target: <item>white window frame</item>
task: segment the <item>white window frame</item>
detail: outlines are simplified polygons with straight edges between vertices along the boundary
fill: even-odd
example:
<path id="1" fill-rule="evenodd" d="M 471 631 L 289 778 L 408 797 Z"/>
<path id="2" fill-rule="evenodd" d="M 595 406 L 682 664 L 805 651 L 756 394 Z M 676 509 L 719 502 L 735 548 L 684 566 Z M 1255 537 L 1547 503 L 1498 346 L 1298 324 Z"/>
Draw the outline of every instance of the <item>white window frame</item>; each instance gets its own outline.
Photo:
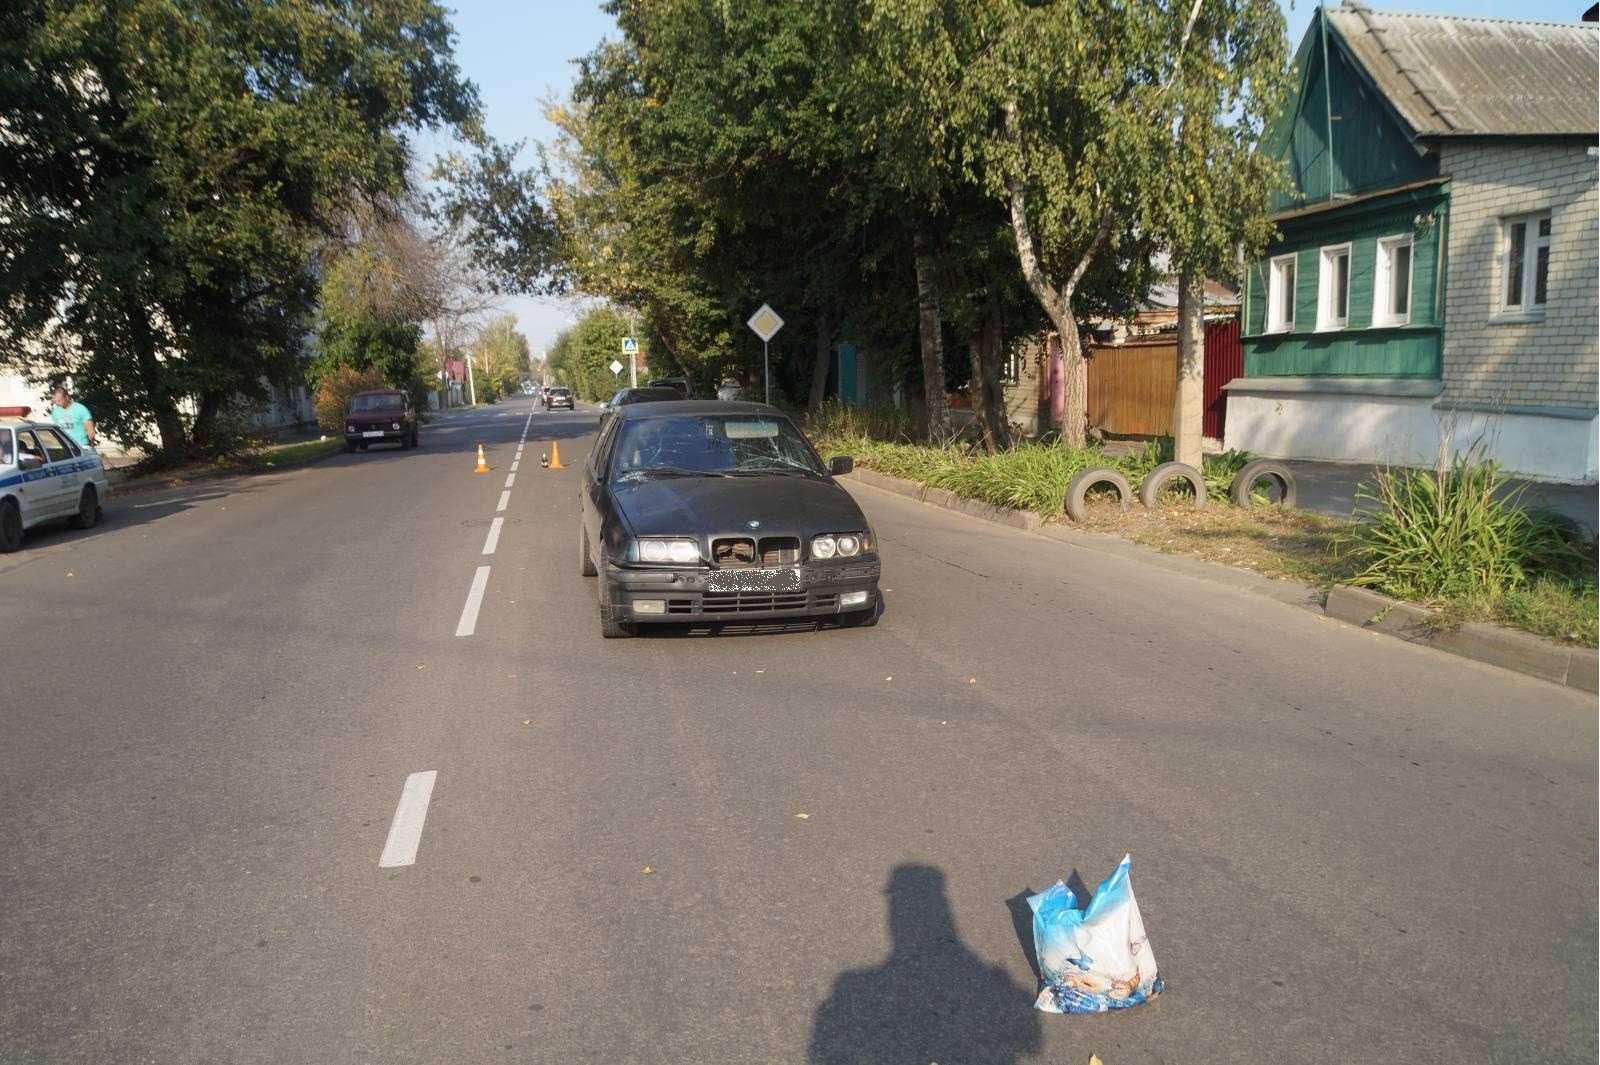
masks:
<path id="1" fill-rule="evenodd" d="M 1553 232 L 1553 216 L 1548 210 L 1501 217 L 1498 243 L 1499 277 L 1497 281 L 1497 309 L 1500 314 L 1515 317 L 1539 317 L 1544 314 L 1549 302 L 1549 275 L 1551 239 Z M 1519 305 L 1508 302 L 1512 252 L 1512 227 L 1524 223 L 1522 264 L 1523 272 Z M 1545 302 L 1537 302 L 1537 263 L 1539 250 L 1547 251 Z M 1538 222 L 1550 221 L 1552 233 L 1538 234 Z"/>
<path id="2" fill-rule="evenodd" d="M 1317 331 L 1341 330 L 1348 327 L 1352 269 L 1352 243 L 1321 247 L 1319 258 L 1319 293 Z M 1337 273 L 1334 267 L 1335 258 L 1342 255 L 1345 261 L 1345 273 L 1343 291 L 1344 315 L 1337 315 Z"/>
<path id="3" fill-rule="evenodd" d="M 1298 282 L 1298 252 L 1272 257 L 1269 261 L 1266 315 L 1266 332 L 1293 332 L 1295 325 L 1295 314 L 1296 290 Z M 1284 306 L 1285 284 L 1282 271 L 1285 264 L 1294 268 L 1288 285 L 1287 300 L 1288 316 L 1284 317 L 1280 313 Z"/>
<path id="4" fill-rule="evenodd" d="M 1415 301 L 1414 281 L 1415 251 L 1415 239 L 1410 233 L 1378 239 L 1374 278 L 1373 304 L 1371 321 L 1374 327 L 1389 327 L 1409 324 Z M 1390 311 L 1392 290 L 1391 285 L 1392 264 L 1394 252 L 1401 247 L 1408 247 L 1406 289 L 1407 296 L 1405 313 L 1398 315 Z"/>

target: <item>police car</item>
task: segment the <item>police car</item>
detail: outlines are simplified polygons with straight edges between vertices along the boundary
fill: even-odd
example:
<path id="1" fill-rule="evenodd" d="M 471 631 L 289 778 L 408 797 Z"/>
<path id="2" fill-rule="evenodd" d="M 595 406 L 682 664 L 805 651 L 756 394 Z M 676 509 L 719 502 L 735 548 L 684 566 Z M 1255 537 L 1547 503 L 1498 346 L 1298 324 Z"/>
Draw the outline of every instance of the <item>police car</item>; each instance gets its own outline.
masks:
<path id="1" fill-rule="evenodd" d="M 65 518 L 75 527 L 88 529 L 99 521 L 103 501 L 109 496 L 109 487 L 100 458 L 92 449 L 83 449 L 54 424 L 29 421 L 30 407 L 0 407 L 0 552 L 12 552 L 20 548 L 24 531 L 42 522 Z"/>

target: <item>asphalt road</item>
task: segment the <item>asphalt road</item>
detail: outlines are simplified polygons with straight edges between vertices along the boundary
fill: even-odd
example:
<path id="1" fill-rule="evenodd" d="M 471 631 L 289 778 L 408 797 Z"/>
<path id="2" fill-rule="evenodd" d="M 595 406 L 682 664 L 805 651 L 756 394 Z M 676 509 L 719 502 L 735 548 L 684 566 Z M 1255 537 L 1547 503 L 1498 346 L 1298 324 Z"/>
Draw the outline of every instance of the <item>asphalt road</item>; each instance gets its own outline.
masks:
<path id="1" fill-rule="evenodd" d="M 425 427 L 421 450 L 342 455 L 305 470 L 117 498 L 97 531 L 42 530 L 0 563 L 0 1058 L 9 1063 L 799 1062 L 837 1063 L 1184 1062 L 1594 1062 L 1596 1055 L 1596 705 L 1592 697 L 1359 631 L 1245 589 L 855 488 L 882 541 L 887 609 L 879 627 L 600 640 L 593 583 L 577 574 L 577 468 L 593 436 L 594 413 L 538 413 L 520 400 Z M 1168 991 L 1152 1005 L 1081 1019 L 1036 1013 L 1026 895 L 1064 877 L 1091 888 L 1131 851 L 1134 885 Z M 539 468 L 553 438 L 568 469 Z M 494 470 L 471 473 L 479 440 Z"/>

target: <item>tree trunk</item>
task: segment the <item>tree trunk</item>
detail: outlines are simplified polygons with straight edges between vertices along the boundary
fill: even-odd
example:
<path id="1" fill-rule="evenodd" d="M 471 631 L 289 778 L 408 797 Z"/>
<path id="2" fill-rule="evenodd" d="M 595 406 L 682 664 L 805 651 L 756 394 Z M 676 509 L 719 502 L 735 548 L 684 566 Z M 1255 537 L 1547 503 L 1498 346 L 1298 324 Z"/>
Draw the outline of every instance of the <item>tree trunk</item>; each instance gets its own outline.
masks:
<path id="1" fill-rule="evenodd" d="M 808 410 L 813 411 L 819 410 L 824 398 L 828 374 L 831 367 L 834 327 L 833 316 L 830 310 L 826 308 L 818 311 L 816 342 L 817 353 L 812 373 L 808 398 Z M 844 390 L 841 380 L 840 385 L 841 394 Z"/>
<path id="2" fill-rule="evenodd" d="M 190 442 L 180 413 L 166 385 L 153 330 L 145 307 L 131 303 L 123 309 L 129 326 L 128 338 L 133 348 L 138 380 L 146 407 L 155 421 L 160 440 L 161 457 L 168 462 L 176 462 L 187 456 Z"/>
<path id="3" fill-rule="evenodd" d="M 942 339 L 942 312 L 936 288 L 937 264 L 932 240 L 925 230 L 918 229 L 914 235 L 915 268 L 917 288 L 921 361 L 924 379 L 925 407 L 924 438 L 931 441 L 941 441 L 949 436 L 949 414 L 945 386 L 945 372 Z"/>
<path id="4" fill-rule="evenodd" d="M 1068 303 L 1064 308 L 1058 323 L 1062 355 L 1063 411 L 1060 427 L 1062 447 L 1079 448 L 1085 445 L 1087 428 L 1087 362 L 1083 355 L 1080 336 L 1075 314 Z"/>
<path id="5" fill-rule="evenodd" d="M 1003 390 L 999 381 L 999 353 L 1001 345 L 1001 327 L 997 305 L 991 298 L 988 316 L 981 331 L 968 337 L 969 367 L 969 386 L 975 421 L 979 429 L 981 442 L 988 453 L 993 454 L 1007 446 L 1008 439 Z"/>
<path id="6" fill-rule="evenodd" d="M 1204 298 L 1203 275 L 1186 269 L 1179 277 L 1177 384 L 1174 415 L 1174 458 L 1199 470 L 1202 463 L 1204 320 L 1203 316 Z"/>

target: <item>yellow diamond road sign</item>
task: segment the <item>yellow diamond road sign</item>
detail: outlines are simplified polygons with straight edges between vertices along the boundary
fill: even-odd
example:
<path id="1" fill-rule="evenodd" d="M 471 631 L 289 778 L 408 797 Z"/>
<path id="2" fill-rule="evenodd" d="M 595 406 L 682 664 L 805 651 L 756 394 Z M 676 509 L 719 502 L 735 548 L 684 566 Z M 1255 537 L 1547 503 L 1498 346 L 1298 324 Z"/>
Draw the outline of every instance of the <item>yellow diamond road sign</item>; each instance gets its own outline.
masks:
<path id="1" fill-rule="evenodd" d="M 784 321 L 770 306 L 763 304 L 761 308 L 748 320 L 747 325 L 764 341 L 768 341 L 784 326 Z"/>

